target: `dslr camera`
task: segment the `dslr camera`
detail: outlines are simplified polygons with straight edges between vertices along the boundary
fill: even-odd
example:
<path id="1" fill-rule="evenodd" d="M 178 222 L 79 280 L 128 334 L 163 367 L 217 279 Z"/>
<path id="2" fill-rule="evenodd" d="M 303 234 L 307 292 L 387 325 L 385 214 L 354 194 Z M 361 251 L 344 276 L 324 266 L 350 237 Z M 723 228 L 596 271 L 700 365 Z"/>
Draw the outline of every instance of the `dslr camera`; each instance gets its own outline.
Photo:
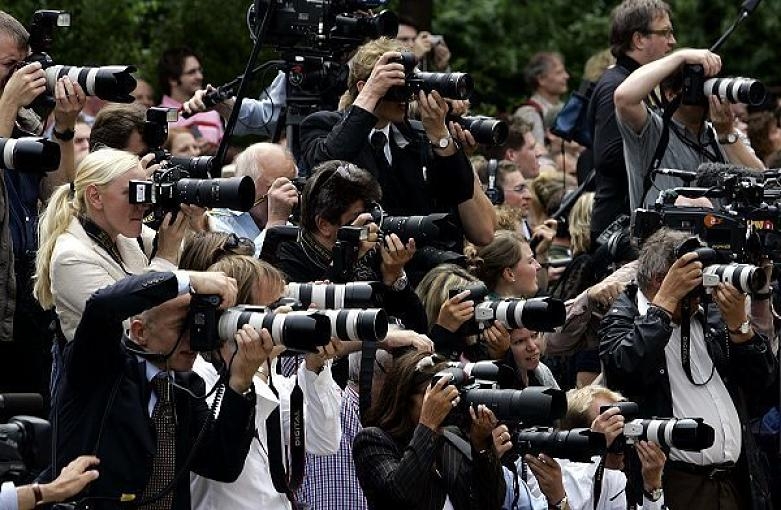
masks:
<path id="1" fill-rule="evenodd" d="M 592 457 L 603 455 L 607 450 L 605 437 L 602 433 L 594 432 L 587 428 L 576 428 L 569 430 L 558 430 L 547 427 L 538 427 L 518 430 L 512 434 L 513 449 L 509 453 L 511 461 L 528 454 L 535 456 L 543 453 L 553 458 L 559 458 L 568 459 L 574 462 L 591 462 Z"/>
<path id="2" fill-rule="evenodd" d="M 729 78 L 705 78 L 704 68 L 698 64 L 686 64 L 683 68 L 683 86 L 681 102 L 686 105 L 707 105 L 709 95 L 716 95 L 722 102 L 737 103 L 758 106 L 764 103 L 767 92 L 765 86 L 757 80 L 743 77 Z"/>
<path id="3" fill-rule="evenodd" d="M 0 424 L 0 482 L 12 481 L 17 486 L 33 482 L 37 476 L 48 466 L 51 460 L 51 426 L 48 421 L 34 416 L 18 415 L 10 418 L 6 423 Z M 5 395 L 0 395 L 0 401 L 4 399 Z"/>
<path id="4" fill-rule="evenodd" d="M 707 292 L 721 283 L 731 284 L 744 294 L 756 294 L 767 285 L 767 276 L 762 268 L 749 264 L 741 264 L 725 261 L 716 250 L 705 245 L 696 237 L 691 237 L 682 243 L 676 250 L 676 259 L 692 251 L 698 255 L 697 260 L 703 264 L 702 286 Z"/>
<path id="5" fill-rule="evenodd" d="M 169 167 L 178 167 L 187 172 L 190 177 L 199 178 L 208 178 L 214 171 L 214 156 L 181 157 L 173 156 L 163 148 L 169 133 L 168 124 L 178 120 L 178 111 L 172 108 L 158 107 L 152 107 L 147 110 L 143 129 L 142 138 L 149 148 L 149 152 L 155 155 L 154 162 L 159 164 L 165 162 Z"/>
<path id="6" fill-rule="evenodd" d="M 456 122 L 465 130 L 469 130 L 473 137 L 477 143 L 492 146 L 500 146 L 506 143 L 509 133 L 509 128 L 507 123 L 502 120 L 485 116 L 462 116 L 448 115 L 446 120 Z"/>
<path id="7" fill-rule="evenodd" d="M 475 282 L 464 289 L 455 289 L 448 291 L 451 298 L 465 291 L 470 293 L 461 301 L 470 300 L 476 301 L 474 318 L 462 325 L 459 334 L 467 335 L 476 334 L 491 326 L 494 321 L 499 321 L 508 329 L 526 328 L 534 331 L 551 332 L 565 323 L 566 313 L 564 302 L 551 297 L 526 299 L 510 298 L 495 301 L 486 299 L 489 291 L 483 282 Z"/>
<path id="8" fill-rule="evenodd" d="M 699 451 L 712 447 L 714 440 L 714 429 L 704 422 L 702 418 L 688 418 L 646 419 L 636 418 L 639 414 L 639 406 L 633 402 L 624 401 L 600 407 L 600 414 L 614 407 L 619 408 L 621 414 L 625 419 L 623 434 L 614 441 L 609 450 L 615 452 L 622 452 L 626 445 L 631 445 L 639 441 L 651 441 L 656 443 L 666 450 L 673 448 L 688 451 Z"/>
<path id="9" fill-rule="evenodd" d="M 56 64 L 48 52 L 53 44 L 55 28 L 70 26 L 70 13 L 60 10 L 38 10 L 33 15 L 29 31 L 29 45 L 32 53 L 23 61 L 19 63 L 19 67 L 36 62 L 40 63 L 46 75 L 46 91 L 34 104 L 49 108 L 55 106 L 53 97 L 57 80 L 64 76 L 68 76 L 82 87 L 86 95 L 96 96 L 107 101 L 126 103 L 132 103 L 134 99 L 131 93 L 136 88 L 136 80 L 131 74 L 136 71 L 135 66 L 124 66 L 80 67 Z"/>
<path id="10" fill-rule="evenodd" d="M 466 73 L 438 73 L 422 72 L 417 69 L 418 61 L 414 53 L 405 51 L 391 62 L 401 63 L 404 67 L 406 78 L 405 86 L 398 86 L 390 87 L 384 98 L 390 101 L 406 102 L 414 99 L 420 91 L 428 93 L 436 90 L 443 97 L 453 99 L 467 99 L 472 93 L 474 89 L 474 83 L 472 77 Z"/>
<path id="11" fill-rule="evenodd" d="M 379 228 L 381 237 L 391 234 L 396 234 L 402 242 L 406 243 L 409 238 L 413 238 L 418 246 L 428 245 L 437 242 L 446 242 L 459 236 L 461 231 L 454 216 L 447 213 L 436 213 L 424 216 L 389 216 L 377 202 L 369 205 L 369 212 L 372 216 L 372 220 Z"/>

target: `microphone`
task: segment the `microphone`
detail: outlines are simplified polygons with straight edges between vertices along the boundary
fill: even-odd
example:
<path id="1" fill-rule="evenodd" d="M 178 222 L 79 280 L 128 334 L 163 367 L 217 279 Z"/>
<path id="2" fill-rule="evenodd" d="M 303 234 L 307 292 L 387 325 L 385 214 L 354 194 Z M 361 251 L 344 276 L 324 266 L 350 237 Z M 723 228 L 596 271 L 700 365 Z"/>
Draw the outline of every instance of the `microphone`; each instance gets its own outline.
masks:
<path id="1" fill-rule="evenodd" d="M 11 416 L 17 414 L 34 414 L 43 410 L 43 399 L 41 395 L 37 393 L 5 393 L 0 395 L 0 414 Z"/>
<path id="2" fill-rule="evenodd" d="M 661 168 L 656 170 L 656 173 L 659 174 L 666 175 L 679 178 L 688 183 L 698 177 L 698 173 L 694 171 L 683 170 L 675 169 Z"/>
<path id="3" fill-rule="evenodd" d="M 699 165 L 697 172 L 697 179 L 695 183 L 696 187 L 703 187 L 707 188 L 723 186 L 725 177 L 736 175 L 740 177 L 762 177 L 759 172 L 748 169 L 744 167 L 730 164 L 718 163 L 703 163 Z"/>

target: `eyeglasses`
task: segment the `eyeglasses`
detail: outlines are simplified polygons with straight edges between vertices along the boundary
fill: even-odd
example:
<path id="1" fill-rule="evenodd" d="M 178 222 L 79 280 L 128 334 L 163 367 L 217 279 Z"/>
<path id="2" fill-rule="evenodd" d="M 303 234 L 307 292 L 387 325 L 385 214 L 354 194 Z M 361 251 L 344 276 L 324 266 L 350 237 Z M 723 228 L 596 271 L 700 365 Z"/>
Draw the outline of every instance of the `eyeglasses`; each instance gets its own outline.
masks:
<path id="1" fill-rule="evenodd" d="M 660 36 L 669 39 L 674 37 L 674 30 L 671 26 L 667 28 L 652 30 L 646 30 L 645 33 L 647 35 L 652 35 L 652 34 Z"/>

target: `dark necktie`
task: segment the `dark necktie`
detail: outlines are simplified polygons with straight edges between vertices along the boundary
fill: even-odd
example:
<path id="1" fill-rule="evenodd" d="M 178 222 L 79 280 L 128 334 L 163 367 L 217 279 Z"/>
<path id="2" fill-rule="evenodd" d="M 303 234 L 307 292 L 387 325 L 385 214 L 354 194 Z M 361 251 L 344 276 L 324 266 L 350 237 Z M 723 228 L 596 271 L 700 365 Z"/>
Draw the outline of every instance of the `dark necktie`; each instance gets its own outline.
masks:
<path id="1" fill-rule="evenodd" d="M 389 170 L 391 167 L 385 152 L 385 147 L 388 142 L 388 139 L 384 132 L 376 131 L 371 136 L 370 141 L 378 167 L 384 170 Z"/>
<path id="2" fill-rule="evenodd" d="M 173 404 L 171 398 L 167 374 L 161 373 L 150 382 L 157 396 L 157 401 L 152 413 L 152 419 L 157 437 L 156 446 L 150 477 L 142 496 L 142 500 L 158 495 L 173 479 L 175 471 L 176 437 Z M 140 507 L 147 510 L 171 510 L 174 490 L 171 490 L 163 497 Z"/>

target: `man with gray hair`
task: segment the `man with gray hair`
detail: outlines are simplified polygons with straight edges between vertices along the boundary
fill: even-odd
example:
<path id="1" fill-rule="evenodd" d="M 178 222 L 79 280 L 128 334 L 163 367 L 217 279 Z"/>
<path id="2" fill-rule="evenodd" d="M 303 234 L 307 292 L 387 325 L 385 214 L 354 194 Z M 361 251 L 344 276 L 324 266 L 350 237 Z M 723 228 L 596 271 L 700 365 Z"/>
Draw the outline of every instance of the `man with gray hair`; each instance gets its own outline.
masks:
<path id="1" fill-rule="evenodd" d="M 234 233 L 240 237 L 244 237 L 254 240 L 256 248 L 256 256 L 260 255 L 265 237 L 266 228 L 286 224 L 292 210 L 298 204 L 298 192 L 292 181 L 296 176 L 297 171 L 295 163 L 290 153 L 280 145 L 265 142 L 251 145 L 236 157 L 235 164 L 237 177 L 249 176 L 254 180 L 256 192 L 254 205 L 247 213 L 225 209 L 215 209 L 208 212 L 210 230 Z"/>
<path id="2" fill-rule="evenodd" d="M 746 296 L 730 284 L 721 283 L 712 290 L 714 305 L 709 307 L 707 316 L 703 313 L 696 290 L 702 286 L 703 265 L 695 251 L 676 257 L 676 250 L 690 234 L 662 228 L 647 239 L 640 253 L 637 270 L 637 285 L 630 285 L 612 305 L 599 327 L 600 353 L 607 385 L 640 405 L 640 417 L 701 418 L 716 431 L 713 446 L 694 452 L 671 448 L 663 479 L 664 497 L 670 508 L 705 509 L 765 509 L 771 507 L 766 475 L 748 427 L 749 416 L 746 396 L 763 394 L 772 384 L 778 365 L 765 337 L 755 331 L 747 316 Z M 683 306 L 686 301 L 692 311 L 688 335 L 680 328 Z"/>
<path id="3" fill-rule="evenodd" d="M 532 56 L 524 70 L 524 77 L 529 87 L 533 90 L 533 94 L 526 103 L 516 110 L 513 116 L 532 125 L 532 132 L 537 144 L 541 147 L 545 145 L 546 127 L 544 121 L 549 112 L 556 108 L 560 109 L 563 105 L 561 98 L 567 91 L 567 85 L 569 76 L 564 65 L 563 55 L 556 52 L 539 52 Z"/>

